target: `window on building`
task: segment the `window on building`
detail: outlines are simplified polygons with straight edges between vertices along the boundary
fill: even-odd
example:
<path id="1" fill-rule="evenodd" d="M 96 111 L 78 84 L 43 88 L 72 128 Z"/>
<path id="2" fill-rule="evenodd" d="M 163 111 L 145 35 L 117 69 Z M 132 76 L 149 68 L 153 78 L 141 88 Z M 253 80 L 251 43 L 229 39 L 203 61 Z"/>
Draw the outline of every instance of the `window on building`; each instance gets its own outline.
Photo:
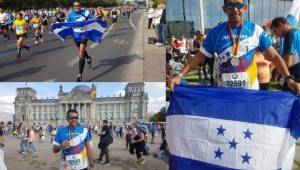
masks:
<path id="1" fill-rule="evenodd" d="M 46 112 L 44 115 L 44 120 L 48 120 L 48 116 Z"/>
<path id="2" fill-rule="evenodd" d="M 116 119 L 120 119 L 119 112 L 115 112 L 114 117 Z"/>
<path id="3" fill-rule="evenodd" d="M 36 121 L 36 114 L 34 112 L 33 116 L 33 120 Z"/>
<path id="4" fill-rule="evenodd" d="M 42 119 L 42 114 L 40 112 L 39 117 L 40 122 Z"/>
<path id="5" fill-rule="evenodd" d="M 103 120 L 106 119 L 104 120 L 108 120 L 107 115 L 107 113 L 106 112 L 102 113 L 102 115 Z"/>
<path id="6" fill-rule="evenodd" d="M 101 120 L 101 112 L 98 112 L 96 118 L 96 120 Z"/>

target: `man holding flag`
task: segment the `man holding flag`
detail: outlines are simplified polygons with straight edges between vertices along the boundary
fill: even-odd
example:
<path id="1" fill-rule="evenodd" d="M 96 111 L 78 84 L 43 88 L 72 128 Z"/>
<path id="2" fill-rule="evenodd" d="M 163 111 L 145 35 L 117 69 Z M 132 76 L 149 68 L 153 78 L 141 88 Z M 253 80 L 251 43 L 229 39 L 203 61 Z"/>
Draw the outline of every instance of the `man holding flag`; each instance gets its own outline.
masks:
<path id="1" fill-rule="evenodd" d="M 60 39 L 64 40 L 68 35 L 73 36 L 75 43 L 79 50 L 79 73 L 76 79 L 77 83 L 78 82 L 82 81 L 82 77 L 85 64 L 85 59 L 87 59 L 87 64 L 88 62 L 90 69 L 92 64 L 92 57 L 87 54 L 86 48 L 88 40 L 98 43 L 102 42 L 102 36 L 107 26 L 102 20 L 93 20 L 94 16 L 90 11 L 82 9 L 80 1 L 76 0 L 73 4 L 73 10 L 67 18 L 65 23 L 59 23 L 52 25 L 51 29 Z"/>
<path id="2" fill-rule="evenodd" d="M 270 39 L 260 26 L 243 20 L 243 14 L 248 10 L 244 0 L 224 0 L 223 10 L 228 15 L 228 21 L 217 26 L 209 32 L 203 45 L 198 53 L 177 76 L 169 80 L 168 85 L 172 89 L 179 84 L 184 75 L 188 73 L 191 69 L 195 68 L 207 58 L 215 59 L 214 68 L 215 86 L 227 88 L 207 88 L 195 86 L 177 86 L 171 96 L 166 120 L 167 139 L 170 152 L 169 163 L 170 170 L 188 170 L 197 169 L 214 170 L 237 169 L 254 169 L 261 170 L 274 169 L 291 170 L 295 151 L 295 141 L 300 135 L 300 125 L 299 121 L 300 99 L 291 94 L 265 91 L 253 91 L 259 89 L 257 77 L 257 68 L 254 53 L 258 50 L 264 53 L 267 59 L 273 62 L 280 73 L 285 77 L 285 81 L 290 89 L 297 94 L 300 95 L 300 86 L 290 74 L 283 60 L 273 47 Z"/>
<path id="3" fill-rule="evenodd" d="M 259 90 L 259 85 L 257 77 L 257 68 L 256 61 L 254 54 L 256 50 L 263 52 L 265 57 L 273 63 L 281 74 L 285 77 L 285 81 L 290 89 L 295 93 L 300 94 L 300 85 L 295 82 L 293 76 L 291 76 L 282 58 L 275 50 L 272 46 L 272 41 L 263 30 L 261 27 L 250 22 L 243 20 L 243 15 L 247 10 L 247 6 L 243 0 L 224 0 L 223 10 L 228 15 L 228 21 L 218 25 L 209 32 L 205 41 L 199 52 L 196 55 L 185 67 L 178 75 L 169 80 L 168 85 L 173 89 L 174 85 L 179 84 L 184 75 L 188 73 L 191 69 L 196 68 L 199 64 L 204 62 L 205 58 L 214 58 L 215 61 L 214 66 L 214 76 L 215 85 L 222 87 L 235 88 L 254 89 Z"/>

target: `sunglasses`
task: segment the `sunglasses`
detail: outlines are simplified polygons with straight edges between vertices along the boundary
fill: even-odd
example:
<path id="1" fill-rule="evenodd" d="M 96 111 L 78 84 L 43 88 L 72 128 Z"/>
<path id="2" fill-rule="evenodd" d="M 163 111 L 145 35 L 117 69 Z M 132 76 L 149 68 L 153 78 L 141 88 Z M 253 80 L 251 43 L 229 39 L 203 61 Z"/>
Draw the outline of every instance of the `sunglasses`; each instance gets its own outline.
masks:
<path id="1" fill-rule="evenodd" d="M 227 3 L 224 5 L 227 10 L 234 10 L 232 9 L 237 8 L 239 10 L 243 8 L 244 8 L 245 4 L 243 3 Z"/>
<path id="2" fill-rule="evenodd" d="M 74 117 L 68 117 L 68 120 L 73 120 L 73 119 L 77 120 L 78 118 L 78 116 Z"/>

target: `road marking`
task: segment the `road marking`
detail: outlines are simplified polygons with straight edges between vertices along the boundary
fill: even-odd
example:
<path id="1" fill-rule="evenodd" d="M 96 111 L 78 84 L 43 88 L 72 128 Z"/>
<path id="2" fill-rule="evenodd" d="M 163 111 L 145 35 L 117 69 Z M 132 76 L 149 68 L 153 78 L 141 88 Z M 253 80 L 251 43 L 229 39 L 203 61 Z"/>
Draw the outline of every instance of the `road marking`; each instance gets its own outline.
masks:
<path id="1" fill-rule="evenodd" d="M 110 25 L 110 27 L 108 29 L 103 35 L 102 39 L 104 39 L 112 29 L 113 27 L 113 25 Z"/>
<path id="2" fill-rule="evenodd" d="M 129 42 L 124 39 L 118 40 L 120 39 L 114 39 L 113 42 L 117 44 L 120 44 L 121 46 L 129 44 Z"/>
<path id="3" fill-rule="evenodd" d="M 129 22 L 132 28 L 136 31 L 136 28 L 132 21 L 132 17 L 130 15 Z"/>
<path id="4" fill-rule="evenodd" d="M 79 61 L 79 56 L 76 56 L 76 57 L 71 60 L 71 61 L 66 64 L 66 66 L 72 67 L 73 66 Z"/>
<path id="5" fill-rule="evenodd" d="M 28 42 L 36 39 L 34 38 L 29 38 L 31 39 L 24 40 L 24 42 Z M 7 47 L 11 47 L 16 46 L 16 43 L 12 44 L 7 46 Z"/>
<path id="6" fill-rule="evenodd" d="M 55 82 L 56 79 L 47 79 L 43 82 Z"/>

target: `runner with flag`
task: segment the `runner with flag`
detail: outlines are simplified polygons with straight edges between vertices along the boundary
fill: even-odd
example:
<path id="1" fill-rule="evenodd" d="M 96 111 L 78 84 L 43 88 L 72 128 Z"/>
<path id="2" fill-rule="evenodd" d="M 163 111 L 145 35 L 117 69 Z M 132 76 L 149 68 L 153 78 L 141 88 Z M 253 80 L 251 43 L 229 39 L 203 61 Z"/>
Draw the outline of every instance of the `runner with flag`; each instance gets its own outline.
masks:
<path id="1" fill-rule="evenodd" d="M 86 48 L 88 40 L 98 43 L 102 42 L 102 36 L 107 26 L 102 20 L 93 20 L 94 18 L 93 14 L 89 11 L 81 8 L 81 1 L 74 1 L 73 6 L 74 10 L 69 15 L 65 23 L 59 23 L 55 24 L 51 27 L 51 31 L 57 35 L 60 39 L 64 40 L 68 36 L 73 36 L 74 41 L 79 50 L 79 73 L 76 79 L 77 82 L 83 81 L 82 80 L 85 63 L 86 58 L 88 63 L 90 68 L 92 67 L 92 57 L 87 54 Z"/>

